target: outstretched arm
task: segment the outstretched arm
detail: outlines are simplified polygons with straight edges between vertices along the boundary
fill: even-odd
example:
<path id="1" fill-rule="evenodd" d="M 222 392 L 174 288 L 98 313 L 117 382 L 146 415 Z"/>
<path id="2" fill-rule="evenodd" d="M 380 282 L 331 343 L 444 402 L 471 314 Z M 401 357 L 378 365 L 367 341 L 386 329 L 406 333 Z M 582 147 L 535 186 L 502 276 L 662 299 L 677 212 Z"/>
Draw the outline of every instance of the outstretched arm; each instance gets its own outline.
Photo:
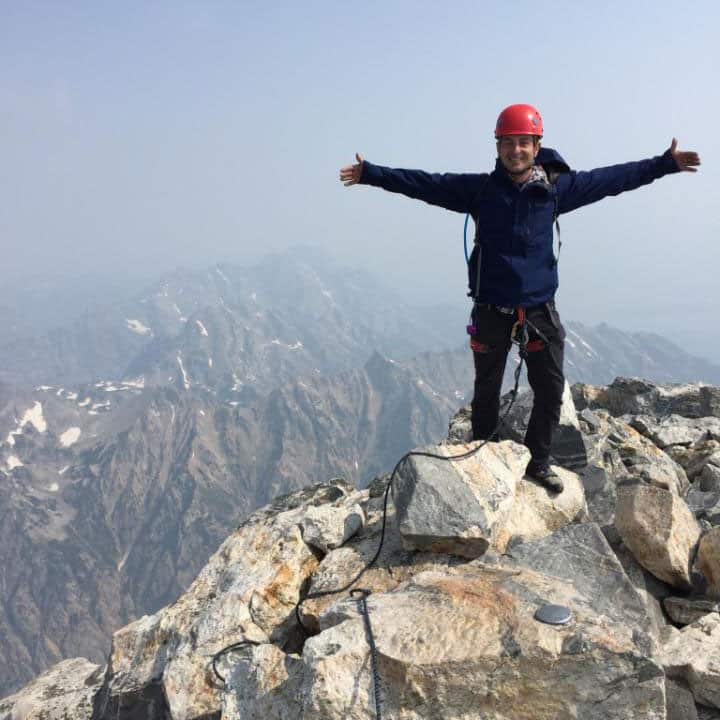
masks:
<path id="1" fill-rule="evenodd" d="M 388 191 L 398 193 L 458 212 L 470 212 L 472 203 L 487 180 L 487 174 L 428 173 L 420 170 L 394 169 L 372 164 L 364 160 L 360 154 L 356 153 L 356 164 L 343 167 L 340 171 L 340 180 L 346 186 L 365 184 L 383 188 Z"/>
<path id="2" fill-rule="evenodd" d="M 561 175 L 557 182 L 559 213 L 565 213 L 607 197 L 638 188 L 666 175 L 683 171 L 695 172 L 700 163 L 699 155 L 693 151 L 677 151 L 677 140 L 673 138 L 670 148 L 662 155 L 650 159 L 606 167 L 584 172 L 573 172 Z"/>

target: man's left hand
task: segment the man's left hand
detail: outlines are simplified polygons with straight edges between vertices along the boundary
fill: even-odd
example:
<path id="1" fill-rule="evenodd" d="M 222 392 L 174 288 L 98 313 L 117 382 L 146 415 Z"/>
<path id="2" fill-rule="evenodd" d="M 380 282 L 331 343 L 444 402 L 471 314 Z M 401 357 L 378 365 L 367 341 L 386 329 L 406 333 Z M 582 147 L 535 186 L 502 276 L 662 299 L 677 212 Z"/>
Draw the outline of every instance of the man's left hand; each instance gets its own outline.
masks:
<path id="1" fill-rule="evenodd" d="M 670 152 L 678 167 L 681 171 L 696 172 L 698 167 L 701 163 L 699 156 L 696 152 L 688 151 L 677 151 L 677 139 L 673 137 L 670 148 Z"/>

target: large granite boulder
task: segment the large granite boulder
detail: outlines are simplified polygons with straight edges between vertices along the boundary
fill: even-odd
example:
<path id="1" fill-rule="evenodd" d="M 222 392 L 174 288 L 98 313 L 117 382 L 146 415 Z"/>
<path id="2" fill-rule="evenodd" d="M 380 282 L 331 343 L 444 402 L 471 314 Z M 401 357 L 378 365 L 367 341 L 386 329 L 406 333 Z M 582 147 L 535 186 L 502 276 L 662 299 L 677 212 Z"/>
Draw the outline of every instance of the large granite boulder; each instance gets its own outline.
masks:
<path id="1" fill-rule="evenodd" d="M 636 639 L 648 653 L 654 652 L 661 638 L 661 628 L 665 623 L 659 622 L 649 610 L 650 604 L 632 581 L 596 522 L 567 525 L 547 537 L 512 546 L 500 560 L 505 567 L 524 567 L 559 579 L 572 585 L 585 597 L 594 597 L 594 609 L 607 617 L 614 623 L 634 628 L 639 634 Z"/>
<path id="2" fill-rule="evenodd" d="M 658 578 L 676 587 L 688 588 L 692 586 L 691 575 L 694 556 L 701 531 L 696 519 L 683 500 L 668 490 L 638 483 L 619 487 L 615 524 L 622 541 L 642 566 Z"/>
<path id="3" fill-rule="evenodd" d="M 323 501 L 334 501 L 348 494 L 347 488 L 342 482 L 300 493 L 288 501 L 276 501 L 277 510 L 264 509 L 255 514 L 224 542 L 183 596 L 175 603 L 150 616 L 143 617 L 114 634 L 105 683 L 95 702 L 96 718 L 113 718 L 122 711 L 125 718 L 188 720 L 208 717 L 220 710 L 221 689 L 209 668 L 212 656 L 228 645 L 247 639 L 257 642 L 275 642 L 292 645 L 297 630 L 294 610 L 303 589 L 318 564 L 314 551 L 303 541 L 302 524 L 309 508 Z M 218 662 L 221 670 L 229 660 L 227 655 Z"/>
<path id="4" fill-rule="evenodd" d="M 593 607 L 595 599 L 569 582 L 522 567 L 505 568 L 481 563 L 420 574 L 390 592 L 372 595 L 367 602 L 377 655 L 383 715 L 416 720 L 443 718 L 497 718 L 521 720 L 553 720 L 580 716 L 586 720 L 626 720 L 629 707 L 635 719 L 665 719 L 665 682 L 661 668 L 648 656 L 636 629 L 614 622 Z M 267 719 L 366 720 L 373 716 L 373 679 L 366 626 L 356 600 L 346 598 L 329 608 L 321 618 L 322 633 L 306 641 L 302 656 L 283 657 L 274 649 L 252 648 L 235 667 L 228 689 L 237 696 L 226 720 L 261 716 Z M 567 626 L 547 626 L 533 617 L 539 606 L 548 603 L 563 603 L 572 609 L 573 621 Z"/>
<path id="5" fill-rule="evenodd" d="M 524 478 L 524 471 L 530 456 L 526 448 L 510 441 L 484 444 L 475 454 L 463 459 L 441 459 L 425 456 L 412 456 L 399 468 L 392 490 L 399 530 L 406 548 L 453 554 L 469 558 L 479 557 L 491 546 L 501 550 L 514 538 L 530 539 L 548 534 L 564 524 L 586 517 L 586 508 L 581 485 L 573 473 L 557 468 L 565 483 L 565 491 L 555 495 Z M 436 446 L 423 451 L 445 457 L 461 455 L 473 446 L 457 445 L 453 446 Z"/>

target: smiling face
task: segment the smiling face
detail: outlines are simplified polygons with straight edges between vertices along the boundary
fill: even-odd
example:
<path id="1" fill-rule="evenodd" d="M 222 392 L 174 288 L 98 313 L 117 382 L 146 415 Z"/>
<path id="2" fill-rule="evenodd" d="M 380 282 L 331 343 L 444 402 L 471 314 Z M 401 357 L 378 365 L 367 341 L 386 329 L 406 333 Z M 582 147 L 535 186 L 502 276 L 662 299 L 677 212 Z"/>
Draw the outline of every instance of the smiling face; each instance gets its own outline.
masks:
<path id="1" fill-rule="evenodd" d="M 515 182 L 522 182 L 529 176 L 540 147 L 539 137 L 530 135 L 512 135 L 500 137 L 497 141 L 497 152 L 502 164 Z"/>

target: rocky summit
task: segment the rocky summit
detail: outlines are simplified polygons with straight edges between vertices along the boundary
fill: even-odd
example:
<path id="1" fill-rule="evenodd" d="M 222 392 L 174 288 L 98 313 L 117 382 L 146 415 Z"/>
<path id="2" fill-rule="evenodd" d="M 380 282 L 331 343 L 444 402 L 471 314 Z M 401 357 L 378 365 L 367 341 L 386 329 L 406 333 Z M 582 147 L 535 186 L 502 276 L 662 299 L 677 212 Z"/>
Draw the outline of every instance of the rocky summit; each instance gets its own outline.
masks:
<path id="1" fill-rule="evenodd" d="M 507 414 L 499 442 L 483 444 L 468 439 L 468 408 L 458 411 L 442 444 L 423 447 L 361 491 L 338 478 L 283 496 L 251 515 L 225 540 L 179 600 L 116 631 L 104 666 L 77 659 L 63 661 L 0 703 L 0 720 L 214 720 L 368 720 L 381 717 L 402 720 L 720 720 L 720 510 L 720 388 L 702 385 L 662 385 L 620 378 L 607 387 L 577 385 L 567 389 L 554 456 L 566 490 L 556 495 L 522 475 L 529 456 L 520 440 L 531 408 L 527 397 L 518 399 Z"/>

